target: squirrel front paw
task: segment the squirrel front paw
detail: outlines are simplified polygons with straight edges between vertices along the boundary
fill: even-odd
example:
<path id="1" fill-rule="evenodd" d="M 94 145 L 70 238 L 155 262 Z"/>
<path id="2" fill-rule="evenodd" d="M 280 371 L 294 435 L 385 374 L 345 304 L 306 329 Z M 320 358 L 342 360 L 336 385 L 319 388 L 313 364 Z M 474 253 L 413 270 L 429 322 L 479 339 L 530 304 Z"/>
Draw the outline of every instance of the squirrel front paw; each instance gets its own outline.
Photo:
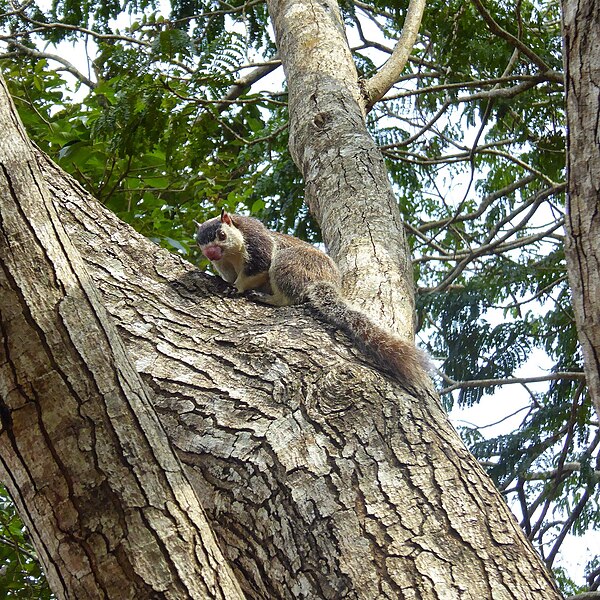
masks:
<path id="1" fill-rule="evenodd" d="M 254 302 L 261 303 L 265 303 L 265 299 L 268 295 L 263 292 L 255 290 L 248 290 L 243 294 L 246 298 Z"/>
<path id="2" fill-rule="evenodd" d="M 232 298 L 235 297 L 239 296 L 239 294 L 236 288 L 230 285 L 224 289 L 223 294 L 224 296 Z"/>

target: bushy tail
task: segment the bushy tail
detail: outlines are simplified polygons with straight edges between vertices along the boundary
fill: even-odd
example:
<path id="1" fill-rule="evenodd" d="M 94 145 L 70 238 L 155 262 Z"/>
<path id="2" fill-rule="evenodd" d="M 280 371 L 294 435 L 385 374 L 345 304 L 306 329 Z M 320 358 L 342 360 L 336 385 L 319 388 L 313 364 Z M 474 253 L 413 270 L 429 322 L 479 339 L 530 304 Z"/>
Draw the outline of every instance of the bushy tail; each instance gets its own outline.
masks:
<path id="1" fill-rule="evenodd" d="M 360 311 L 351 307 L 344 299 L 335 285 L 327 282 L 318 282 L 309 287 L 305 295 L 306 303 L 321 317 L 347 334 L 361 351 L 375 360 L 378 366 L 398 379 L 401 383 L 413 387 L 431 387 L 431 382 L 426 372 L 428 363 L 426 356 L 414 345 L 382 328 Z"/>

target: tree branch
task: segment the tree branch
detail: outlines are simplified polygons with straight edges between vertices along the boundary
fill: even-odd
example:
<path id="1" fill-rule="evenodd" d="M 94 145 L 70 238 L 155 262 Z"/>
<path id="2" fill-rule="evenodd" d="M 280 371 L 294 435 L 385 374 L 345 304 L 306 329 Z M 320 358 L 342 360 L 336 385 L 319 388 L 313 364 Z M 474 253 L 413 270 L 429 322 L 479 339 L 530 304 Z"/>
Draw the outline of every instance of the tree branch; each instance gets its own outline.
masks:
<path id="1" fill-rule="evenodd" d="M 455 390 L 480 387 L 488 387 L 500 385 L 533 383 L 546 381 L 559 380 L 585 381 L 585 376 L 583 373 L 571 372 L 556 372 L 548 375 L 524 378 L 502 378 L 490 379 L 474 380 L 452 383 L 454 384 L 440 390 L 440 394 L 448 394 Z"/>
<path id="2" fill-rule="evenodd" d="M 530 59 L 533 63 L 537 65 L 543 73 L 554 73 L 554 71 L 534 52 L 525 44 L 520 40 L 511 34 L 499 25 L 484 6 L 481 0 L 471 0 L 474 4 L 491 31 L 500 37 L 508 41 L 513 47 L 517 49 Z M 560 81 L 564 81 L 561 77 Z"/>
<path id="3" fill-rule="evenodd" d="M 564 218 L 559 219 L 546 230 L 536 234 L 521 237 L 511 242 L 505 241 L 517 233 L 522 231 L 525 225 L 535 213 L 544 196 L 544 191 L 535 196 L 535 202 L 527 202 L 519 206 L 509 215 L 497 223 L 481 246 L 464 254 L 460 261 L 432 291 L 437 292 L 442 291 L 448 285 L 454 282 L 472 261 L 487 254 L 504 252 L 521 247 L 526 244 L 543 239 L 564 225 Z M 498 232 L 501 226 L 528 207 L 532 207 L 519 223 L 495 240 L 492 239 Z"/>
<path id="4" fill-rule="evenodd" d="M 238 99 L 244 92 L 249 87 L 281 66 L 281 62 L 276 54 L 268 63 L 257 67 L 245 75 L 236 80 L 225 94 L 216 105 L 217 110 L 220 112 L 228 107 L 231 102 Z"/>
<path id="5" fill-rule="evenodd" d="M 593 485 L 588 485 L 580 499 L 577 503 L 571 510 L 568 518 L 564 524 L 550 552 L 545 561 L 548 567 L 551 568 L 559 550 L 566 536 L 575 522 L 579 517 L 592 494 L 594 487 Z"/>
<path id="6" fill-rule="evenodd" d="M 11 44 L 22 54 L 36 58 L 52 60 L 62 65 L 65 71 L 69 72 L 71 74 L 79 81 L 87 86 L 91 89 L 93 89 L 98 85 L 82 73 L 68 61 L 60 56 L 55 54 L 37 51 L 26 46 L 12 39 Z"/>
<path id="7" fill-rule="evenodd" d="M 516 74 L 508 76 L 459 82 L 451 82 L 414 89 L 410 89 L 392 94 L 385 97 L 381 102 L 386 102 L 408 97 L 420 96 L 442 91 L 459 90 L 466 88 L 493 86 L 504 83 L 518 82 L 525 83 L 529 82 L 533 84 L 549 81 L 546 73 L 540 73 L 533 75 Z M 442 74 L 435 72 L 430 73 L 414 73 L 399 79 L 399 81 L 407 79 L 440 78 Z M 490 94 L 497 92 L 500 97 L 506 93 L 501 90 L 512 89 L 517 86 L 509 88 L 498 88 L 494 90 L 489 90 Z M 467 95 L 458 97 L 462 103 L 472 99 L 476 99 L 476 95 Z M 563 75 L 559 74 L 562 82 Z"/>
<path id="8" fill-rule="evenodd" d="M 446 227 L 451 224 L 457 222 L 461 222 L 475 219 L 479 217 L 490 207 L 493 202 L 510 194 L 530 183 L 536 179 L 535 175 L 530 174 L 488 195 L 482 199 L 477 209 L 469 213 L 463 214 L 456 213 L 452 216 L 441 220 L 427 222 L 417 228 L 422 234 L 432 229 Z"/>
<path id="9" fill-rule="evenodd" d="M 551 470 L 527 473 L 522 476 L 524 480 L 529 481 L 555 479 L 561 475 L 573 473 L 581 471 L 581 464 L 577 462 L 570 462 L 568 463 L 564 463 L 561 468 L 553 469 Z M 597 470 L 593 472 L 593 476 L 596 481 L 600 481 L 600 471 Z"/>
<path id="10" fill-rule="evenodd" d="M 410 0 L 401 35 L 390 57 L 373 77 L 363 82 L 363 90 L 366 102 L 366 111 L 368 112 L 378 100 L 382 98 L 385 94 L 394 84 L 400 76 L 413 49 L 419 30 L 425 5 L 425 0 Z"/>
<path id="11" fill-rule="evenodd" d="M 0 270 L 0 366 L 0 419 L 3 430 L 0 439 L 0 473 L 33 537 L 53 589 L 61 597 L 114 597 L 115 588 L 125 597 L 151 598 L 159 588 L 167 596 L 180 597 L 185 589 L 191 597 L 244 597 L 219 547 L 200 503 L 156 416 L 146 388 L 131 361 L 76 248 L 65 231 L 3 80 L 0 76 Z"/>

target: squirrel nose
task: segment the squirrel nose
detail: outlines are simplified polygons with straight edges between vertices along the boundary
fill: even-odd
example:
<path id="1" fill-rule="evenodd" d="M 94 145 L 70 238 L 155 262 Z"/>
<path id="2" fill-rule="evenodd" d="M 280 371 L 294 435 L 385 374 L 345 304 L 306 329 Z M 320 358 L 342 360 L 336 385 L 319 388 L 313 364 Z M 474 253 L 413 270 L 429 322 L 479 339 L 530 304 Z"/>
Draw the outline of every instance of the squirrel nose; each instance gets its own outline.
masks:
<path id="1" fill-rule="evenodd" d="M 210 261 L 217 261 L 221 259 L 223 254 L 222 248 L 216 245 L 206 246 L 202 251 L 203 253 Z"/>

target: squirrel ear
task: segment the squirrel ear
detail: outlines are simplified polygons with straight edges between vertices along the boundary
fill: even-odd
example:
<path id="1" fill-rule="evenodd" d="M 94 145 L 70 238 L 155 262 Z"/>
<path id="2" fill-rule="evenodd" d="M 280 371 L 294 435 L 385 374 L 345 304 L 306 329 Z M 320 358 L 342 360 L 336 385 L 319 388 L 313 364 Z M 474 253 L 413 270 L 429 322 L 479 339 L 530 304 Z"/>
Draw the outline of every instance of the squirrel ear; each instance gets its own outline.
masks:
<path id="1" fill-rule="evenodd" d="M 220 219 L 222 223 L 225 223 L 231 226 L 233 224 L 232 221 L 231 216 L 225 211 L 224 207 L 221 212 L 221 216 Z"/>

